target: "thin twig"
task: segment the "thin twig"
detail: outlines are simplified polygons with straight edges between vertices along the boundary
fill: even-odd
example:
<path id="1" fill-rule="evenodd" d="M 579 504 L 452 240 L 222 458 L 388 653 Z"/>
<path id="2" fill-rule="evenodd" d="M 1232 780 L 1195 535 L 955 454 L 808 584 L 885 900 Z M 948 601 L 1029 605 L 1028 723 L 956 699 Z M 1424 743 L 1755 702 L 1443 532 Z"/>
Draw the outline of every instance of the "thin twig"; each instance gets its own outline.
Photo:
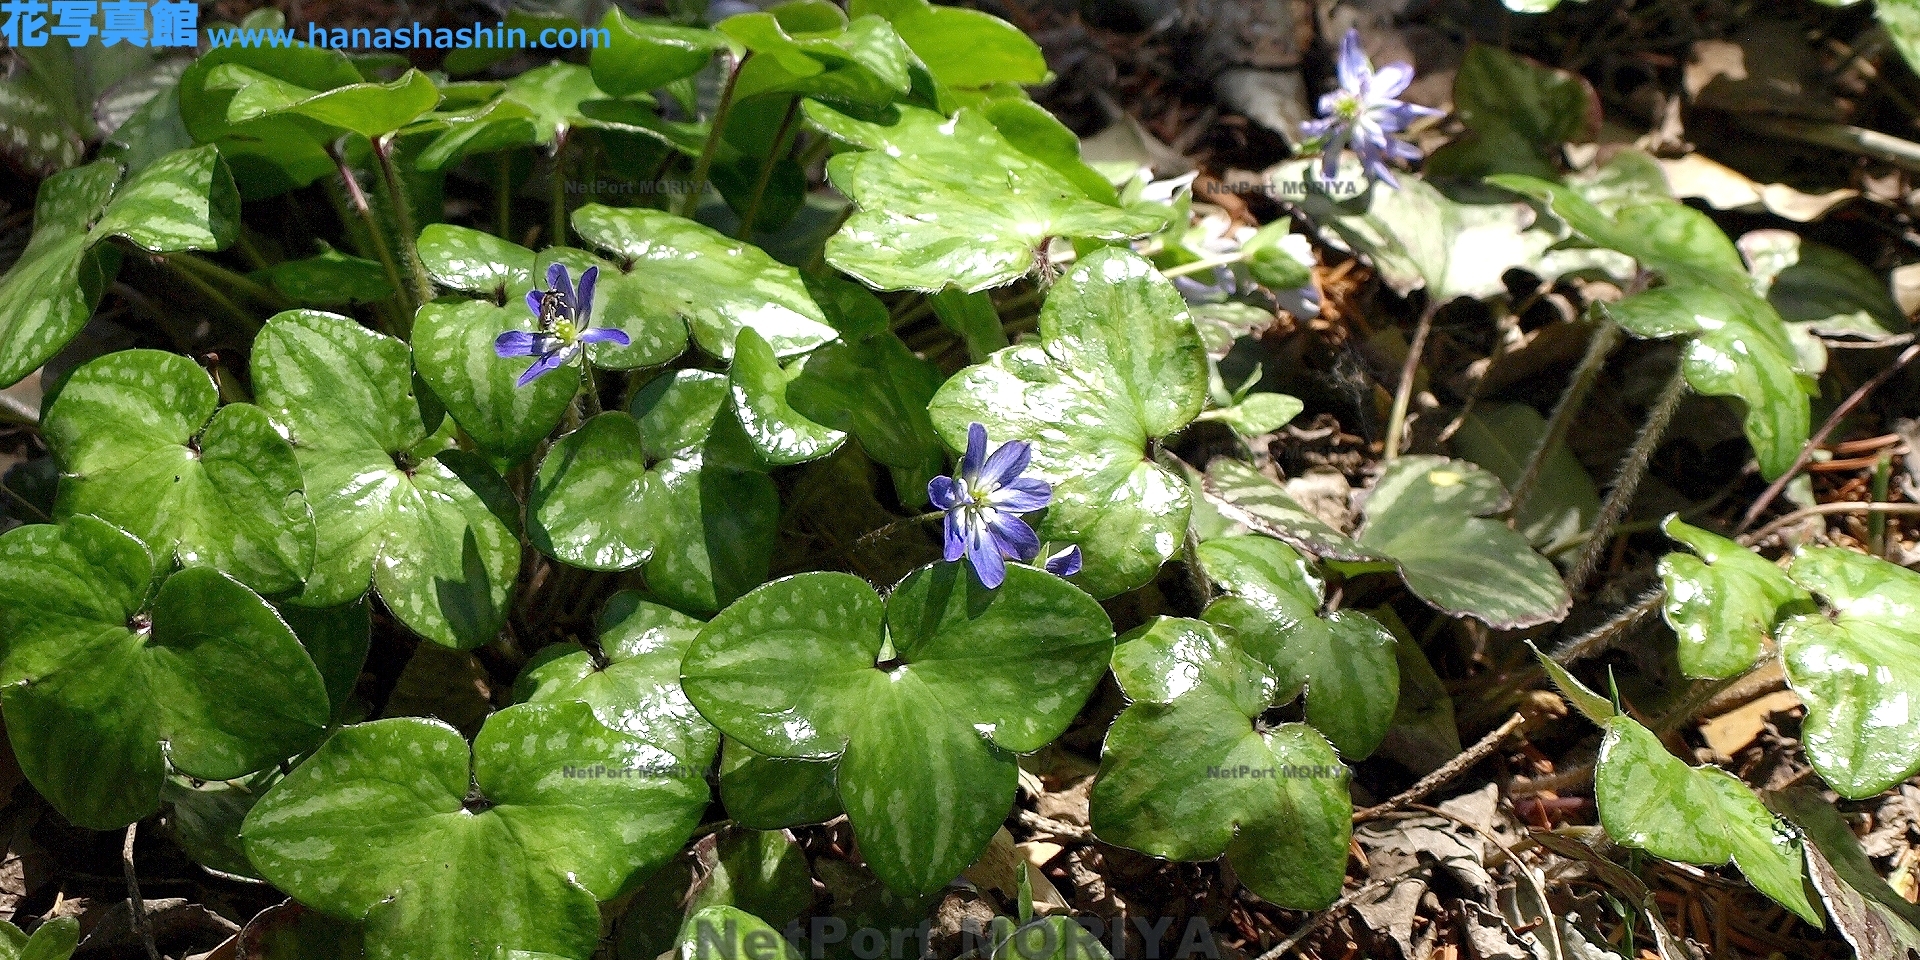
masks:
<path id="1" fill-rule="evenodd" d="M 1920 504 L 1872 502 L 1849 502 L 1819 504 L 1796 511 L 1775 520 L 1750 536 L 1741 538 L 1742 542 L 1755 543 L 1763 541 L 1780 530 L 1813 516 L 1853 513 L 1861 513 L 1907 515 L 1920 515 Z"/>
<path id="2" fill-rule="evenodd" d="M 51 523 L 52 519 L 47 513 L 28 500 L 24 496 L 0 481 L 0 493 L 6 494 L 8 498 L 27 511 L 40 523 Z"/>
<path id="3" fill-rule="evenodd" d="M 134 860 L 134 852 L 138 822 L 128 825 L 125 832 L 122 853 L 122 862 L 129 895 L 128 903 L 134 931 L 139 934 L 150 960 L 162 960 L 155 943 L 138 883 Z"/>
<path id="4" fill-rule="evenodd" d="M 1920 354 L 1920 342 L 1910 346 L 1897 357 L 1892 365 L 1864 383 L 1835 408 L 1821 428 L 1803 446 L 1793 465 L 1770 485 L 1748 510 L 1735 532 L 1740 533 L 1750 528 L 1810 460 L 1815 450 L 1823 446 L 1842 420 L 1875 391 Z"/>
<path id="5" fill-rule="evenodd" d="M 1356 822 L 1374 818 L 1414 804 L 1474 766 L 1493 753 L 1507 737 L 1525 723 L 1523 714 L 1516 713 L 1498 727 L 1488 733 L 1472 746 L 1417 782 L 1410 788 L 1384 802 L 1354 813 L 1352 819 Z"/>
<path id="6" fill-rule="evenodd" d="M 1386 429 L 1383 460 L 1390 461 L 1398 456 L 1404 431 L 1405 421 L 1421 358 L 1435 318 L 1441 304 L 1435 296 L 1422 311 L 1400 373 Z"/>
<path id="7" fill-rule="evenodd" d="M 1418 873 L 1431 872 L 1430 864 L 1421 863 L 1391 876 L 1375 878 L 1364 883 L 1318 914 L 1304 926 L 1271 949 L 1260 955 L 1256 960 L 1279 960 L 1308 938 L 1330 923 L 1349 907 L 1383 888 L 1396 884 Z"/>

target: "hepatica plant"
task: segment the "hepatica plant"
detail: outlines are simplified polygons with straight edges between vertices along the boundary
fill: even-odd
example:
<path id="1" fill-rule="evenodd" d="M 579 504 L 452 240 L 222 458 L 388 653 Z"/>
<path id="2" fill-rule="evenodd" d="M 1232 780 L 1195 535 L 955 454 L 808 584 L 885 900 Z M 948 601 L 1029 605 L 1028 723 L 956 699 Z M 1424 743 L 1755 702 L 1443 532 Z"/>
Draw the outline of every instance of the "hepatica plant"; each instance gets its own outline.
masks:
<path id="1" fill-rule="evenodd" d="M 1783 477 L 1807 436 L 1813 379 L 1778 312 L 1713 222 L 1642 177 L 1637 153 L 1577 176 L 1549 161 L 1591 118 L 1575 77 L 1474 50 L 1455 90 L 1468 128 L 1445 165 L 1495 177 L 1464 193 L 1430 186 L 1401 134 L 1435 110 L 1403 100 L 1413 68 L 1371 65 L 1350 33 L 1315 122 L 1321 180 L 1357 176 L 1400 189 L 1302 194 L 1293 222 L 1226 235 L 1147 171 L 1083 162 L 1075 135 L 1022 91 L 1053 76 L 1034 42 L 992 15 L 915 0 L 795 0 L 702 26 L 606 13 L 607 46 L 580 60 L 529 64 L 461 50 L 430 74 L 325 49 L 222 47 L 182 64 L 123 49 L 152 98 L 121 104 L 105 141 L 33 57 L 0 93 L 0 154 L 40 179 L 30 239 L 0 278 L 0 384 L 44 399 L 16 419 L 33 461 L 7 474 L 0 566 L 0 709 L 25 782 L 76 828 L 119 831 L 160 816 L 187 856 L 295 899 L 263 932 L 315 955 L 419 958 L 656 956 L 678 943 L 684 913 L 748 920 L 746 940 L 803 914 L 889 909 L 911 928 L 967 870 L 1016 860 L 1002 827 L 1030 835 L 1035 771 L 1090 777 L 1081 824 L 1051 824 L 1060 842 L 1203 864 L 1195 875 L 1289 909 L 1323 909 L 1342 895 L 1359 763 L 1373 791 L 1457 753 L 1461 730 L 1426 650 L 1466 636 L 1481 664 L 1561 629 L 1647 464 L 1627 457 L 1606 498 L 1556 439 L 1569 415 L 1476 411 L 1450 448 L 1408 425 L 1411 382 L 1382 380 L 1382 461 L 1348 464 L 1352 502 L 1284 481 L 1298 401 L 1265 387 L 1304 379 L 1262 335 L 1280 303 L 1320 305 L 1319 262 L 1363 258 L 1391 297 L 1478 298 L 1506 316 L 1506 272 L 1605 274 L 1634 293 L 1593 316 L 1591 328 L 1678 343 L 1672 402 L 1692 391 L 1735 401 L 1762 475 Z M 1914 574 L 1842 549 L 1808 549 L 1783 568 L 1707 531 L 1673 523 L 1682 551 L 1659 566 L 1683 670 L 1724 680 L 1777 658 L 1807 706 L 1806 755 L 1841 795 L 1870 797 L 1919 769 Z M 1622 845 L 1741 873 L 1804 917 L 1798 840 L 1733 776 L 1684 763 L 1625 713 L 1600 710 L 1599 819 Z M 1534 131 L 1523 164 L 1488 160 L 1517 131 Z M 1453 257 L 1462 230 L 1484 239 L 1485 259 Z M 646 185 L 582 198 L 579 183 Z M 107 70 L 83 47 L 73 76 Z M 853 897 L 815 901 L 814 881 Z"/>

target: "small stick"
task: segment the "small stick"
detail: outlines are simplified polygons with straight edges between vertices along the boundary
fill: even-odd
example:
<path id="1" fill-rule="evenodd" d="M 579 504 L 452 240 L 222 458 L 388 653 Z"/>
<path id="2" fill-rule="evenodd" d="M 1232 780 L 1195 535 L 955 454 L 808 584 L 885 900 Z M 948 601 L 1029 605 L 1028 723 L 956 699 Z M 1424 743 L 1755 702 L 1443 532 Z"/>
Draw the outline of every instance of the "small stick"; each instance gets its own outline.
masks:
<path id="1" fill-rule="evenodd" d="M 1082 842 L 1089 842 L 1094 838 L 1090 829 L 1049 818 L 1035 812 L 1023 808 L 1016 811 L 1016 820 L 1020 825 L 1036 832 L 1058 838 Z"/>
<path id="2" fill-rule="evenodd" d="M 1400 373 L 1386 431 L 1383 459 L 1390 461 L 1398 456 L 1404 431 L 1405 421 L 1420 363 L 1435 317 L 1440 306 L 1435 297 L 1422 312 Z"/>
<path id="3" fill-rule="evenodd" d="M 1427 864 L 1418 864 L 1401 873 L 1368 881 L 1342 897 L 1325 910 L 1317 914 L 1311 921 L 1277 945 L 1259 956 L 1256 960 L 1280 960 L 1306 939 L 1334 920 L 1339 914 L 1359 901 L 1385 887 L 1399 882 L 1417 873 L 1428 871 L 1432 868 Z"/>
<path id="4" fill-rule="evenodd" d="M 1875 391 L 1920 354 L 1920 343 L 1915 343 L 1901 353 L 1891 365 L 1860 386 L 1835 409 L 1821 428 L 1802 448 L 1793 465 L 1770 485 L 1748 510 L 1735 532 L 1742 533 L 1752 526 L 1812 457 L 1814 450 L 1824 445 L 1841 421 Z"/>
<path id="5" fill-rule="evenodd" d="M 134 930 L 140 936 L 150 960 L 162 960 L 154 940 L 138 884 L 134 861 L 134 851 L 138 822 L 128 825 L 125 834 L 122 852 L 123 867 L 129 895 L 128 903 Z"/>
<path id="6" fill-rule="evenodd" d="M 1849 502 L 1819 504 L 1796 511 L 1773 521 L 1754 534 L 1739 538 L 1744 543 L 1753 543 L 1762 541 L 1782 529 L 1807 518 L 1815 516 L 1864 512 L 1876 514 L 1920 515 L 1920 504 L 1876 502 Z"/>
<path id="7" fill-rule="evenodd" d="M 1483 737 L 1472 746 L 1417 782 L 1407 790 L 1384 802 L 1357 812 L 1351 818 L 1356 822 L 1367 820 L 1414 804 L 1477 764 L 1495 751 L 1505 738 L 1523 725 L 1526 720 L 1521 713 L 1515 713 L 1506 721 Z"/>

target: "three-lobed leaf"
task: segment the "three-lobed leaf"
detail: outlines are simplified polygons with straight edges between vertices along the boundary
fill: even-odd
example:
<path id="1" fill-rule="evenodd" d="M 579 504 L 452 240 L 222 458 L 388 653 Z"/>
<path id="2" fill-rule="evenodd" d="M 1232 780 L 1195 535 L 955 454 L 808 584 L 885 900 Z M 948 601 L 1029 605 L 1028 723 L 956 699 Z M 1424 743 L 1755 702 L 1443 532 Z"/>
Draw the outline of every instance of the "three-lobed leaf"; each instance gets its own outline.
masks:
<path id="1" fill-rule="evenodd" d="M 1663 614 L 1679 639 L 1678 656 L 1683 670 L 1692 677 L 1727 678 L 1749 669 L 1760 659 L 1764 645 L 1788 605 L 1810 603 L 1810 595 L 1790 580 L 1786 572 L 1737 543 L 1689 525 L 1672 516 L 1662 525 L 1667 534 L 1693 551 L 1668 553 L 1658 564 L 1665 595 Z"/>

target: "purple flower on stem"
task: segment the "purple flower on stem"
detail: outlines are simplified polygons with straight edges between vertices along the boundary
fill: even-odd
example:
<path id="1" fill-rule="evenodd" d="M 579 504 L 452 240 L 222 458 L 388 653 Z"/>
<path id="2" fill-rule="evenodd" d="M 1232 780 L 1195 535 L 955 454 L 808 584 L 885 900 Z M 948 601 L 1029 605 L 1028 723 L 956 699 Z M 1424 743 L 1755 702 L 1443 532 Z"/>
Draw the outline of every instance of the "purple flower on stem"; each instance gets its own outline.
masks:
<path id="1" fill-rule="evenodd" d="M 1082 566 L 1082 556 L 1080 548 L 1076 545 L 1072 545 L 1049 556 L 1044 564 L 1044 569 L 1048 572 L 1061 577 L 1071 576 L 1079 572 Z"/>
<path id="2" fill-rule="evenodd" d="M 1051 486 L 1041 479 L 1020 477 L 1031 461 L 1031 444 L 1017 440 L 1001 444 L 989 454 L 986 428 L 977 422 L 969 426 L 967 447 L 957 477 L 936 477 L 928 484 L 928 496 L 934 507 L 944 512 L 944 558 L 950 562 L 966 556 L 984 585 L 995 589 L 1005 581 L 1007 559 L 1029 562 L 1039 555 L 1041 543 L 1034 530 L 1019 515 L 1046 507 L 1052 496 Z M 1051 571 L 1057 561 L 1078 571 L 1079 549 L 1073 546 L 1047 561 Z"/>
<path id="3" fill-rule="evenodd" d="M 510 330 L 499 335 L 495 342 L 496 353 L 501 358 L 539 357 L 516 381 L 517 386 L 524 386 L 548 372 L 566 364 L 589 343 L 610 342 L 623 346 L 630 344 L 630 337 L 621 330 L 588 326 L 598 271 L 597 267 L 589 267 L 582 274 L 576 289 L 566 267 L 555 262 L 547 270 L 548 290 L 532 289 L 526 294 L 526 303 L 539 321 L 537 331 Z"/>
<path id="4" fill-rule="evenodd" d="M 1342 149 L 1351 146 L 1370 175 L 1393 187 L 1399 186 L 1387 162 L 1392 157 L 1412 162 L 1421 158 L 1420 150 L 1393 137 L 1421 118 L 1441 116 L 1443 112 L 1396 99 L 1414 79 L 1414 69 L 1405 62 L 1392 63 L 1375 71 L 1361 47 L 1358 30 L 1350 30 L 1344 38 L 1337 67 L 1339 87 L 1319 99 L 1321 118 L 1301 125 L 1304 135 L 1321 141 L 1323 180 L 1335 178 Z"/>

